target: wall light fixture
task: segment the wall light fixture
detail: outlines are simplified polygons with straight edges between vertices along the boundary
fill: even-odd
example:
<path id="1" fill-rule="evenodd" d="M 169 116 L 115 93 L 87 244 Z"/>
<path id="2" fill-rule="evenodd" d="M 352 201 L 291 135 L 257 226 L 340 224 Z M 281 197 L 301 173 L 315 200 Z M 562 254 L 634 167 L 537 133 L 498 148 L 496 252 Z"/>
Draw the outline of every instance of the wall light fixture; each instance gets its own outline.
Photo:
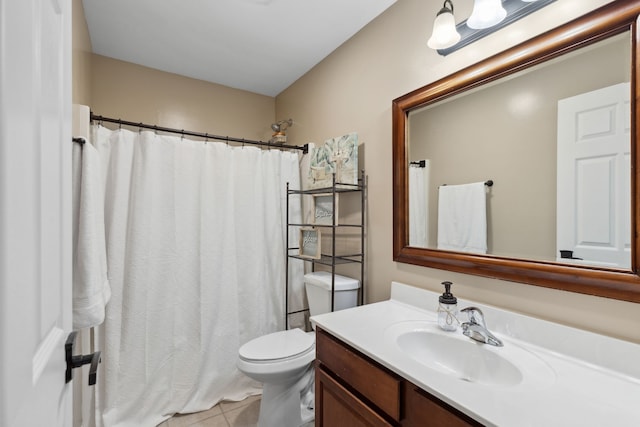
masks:
<path id="1" fill-rule="evenodd" d="M 427 43 L 430 48 L 437 50 L 439 54 L 445 56 L 486 36 L 552 3 L 557 0 L 475 0 L 471 16 L 466 20 L 456 25 L 453 13 L 453 4 L 451 0 L 445 0 L 443 6 L 437 14 L 434 23 L 433 32 Z"/>
<path id="2" fill-rule="evenodd" d="M 293 125 L 293 119 L 288 119 L 286 120 L 281 120 L 275 123 L 271 124 L 271 129 L 275 132 L 269 142 L 272 143 L 277 143 L 282 144 L 286 143 L 286 132 L 285 134 L 286 129 Z"/>

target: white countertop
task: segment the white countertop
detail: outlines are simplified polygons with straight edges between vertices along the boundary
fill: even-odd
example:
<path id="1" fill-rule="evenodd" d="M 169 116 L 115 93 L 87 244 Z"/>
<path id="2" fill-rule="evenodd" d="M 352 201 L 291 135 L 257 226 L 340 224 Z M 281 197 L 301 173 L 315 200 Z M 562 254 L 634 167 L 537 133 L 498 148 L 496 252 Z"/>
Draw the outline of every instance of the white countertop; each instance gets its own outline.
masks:
<path id="1" fill-rule="evenodd" d="M 466 300 L 458 299 L 458 309 L 473 305 L 482 309 L 489 330 L 504 342 L 504 347 L 495 347 L 487 350 L 498 352 L 516 348 L 532 353 L 549 367 L 553 373 L 549 378 L 528 386 L 490 385 L 464 381 L 426 367 L 399 349 L 388 337 L 390 326 L 412 321 L 435 322 L 439 294 L 414 287 L 394 282 L 390 300 L 312 317 L 311 321 L 396 373 L 487 426 L 545 427 L 558 426 L 600 427 L 609 425 L 619 427 L 640 427 L 640 345 L 549 322 Z M 460 328 L 453 334 L 463 335 Z"/>

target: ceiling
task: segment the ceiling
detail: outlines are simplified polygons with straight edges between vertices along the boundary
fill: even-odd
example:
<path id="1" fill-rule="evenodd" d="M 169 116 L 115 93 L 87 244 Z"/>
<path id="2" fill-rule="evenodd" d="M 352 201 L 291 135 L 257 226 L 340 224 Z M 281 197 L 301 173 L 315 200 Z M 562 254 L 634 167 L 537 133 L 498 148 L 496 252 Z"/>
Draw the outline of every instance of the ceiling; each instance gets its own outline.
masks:
<path id="1" fill-rule="evenodd" d="M 82 0 L 94 53 L 160 70 L 269 96 L 276 96 L 395 2 L 394 0 Z"/>

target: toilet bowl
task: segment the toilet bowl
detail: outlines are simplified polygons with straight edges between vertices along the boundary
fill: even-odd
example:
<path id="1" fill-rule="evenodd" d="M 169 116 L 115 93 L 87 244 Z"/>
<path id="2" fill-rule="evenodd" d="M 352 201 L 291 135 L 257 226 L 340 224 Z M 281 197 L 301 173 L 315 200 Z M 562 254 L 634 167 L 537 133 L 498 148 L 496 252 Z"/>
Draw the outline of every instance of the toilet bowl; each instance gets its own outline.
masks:
<path id="1" fill-rule="evenodd" d="M 306 333 L 299 329 L 292 329 L 265 335 L 248 342 L 240 348 L 237 365 L 239 370 L 251 378 L 263 383 L 263 388 L 258 425 L 260 427 L 290 426 L 296 427 L 313 420 L 313 373 L 312 362 L 315 357 L 315 337 L 313 333 Z"/>
<path id="2" fill-rule="evenodd" d="M 315 332 L 303 332 L 300 328 L 271 333 L 254 339 L 240 347 L 237 368 L 251 378 L 264 383 L 258 423 L 258 427 L 298 427 L 314 419 L 314 374 L 312 362 L 315 358 Z M 331 274 L 323 272 L 308 273 L 304 278 L 310 314 L 314 315 L 330 311 L 331 291 Z M 334 285 L 334 311 L 356 306 L 359 281 L 335 274 Z"/>

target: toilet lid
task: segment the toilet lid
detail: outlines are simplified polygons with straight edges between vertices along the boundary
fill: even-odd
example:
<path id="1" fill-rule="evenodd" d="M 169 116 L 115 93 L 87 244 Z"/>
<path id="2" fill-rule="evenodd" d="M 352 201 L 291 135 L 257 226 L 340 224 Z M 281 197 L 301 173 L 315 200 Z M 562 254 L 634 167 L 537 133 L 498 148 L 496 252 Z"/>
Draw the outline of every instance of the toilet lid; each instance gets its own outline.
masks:
<path id="1" fill-rule="evenodd" d="M 239 350 L 239 356 L 246 360 L 270 360 L 288 358 L 305 352 L 312 348 L 315 341 L 314 335 L 305 333 L 300 329 L 292 329 L 265 335 L 252 340 L 243 345 Z"/>

